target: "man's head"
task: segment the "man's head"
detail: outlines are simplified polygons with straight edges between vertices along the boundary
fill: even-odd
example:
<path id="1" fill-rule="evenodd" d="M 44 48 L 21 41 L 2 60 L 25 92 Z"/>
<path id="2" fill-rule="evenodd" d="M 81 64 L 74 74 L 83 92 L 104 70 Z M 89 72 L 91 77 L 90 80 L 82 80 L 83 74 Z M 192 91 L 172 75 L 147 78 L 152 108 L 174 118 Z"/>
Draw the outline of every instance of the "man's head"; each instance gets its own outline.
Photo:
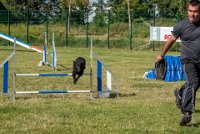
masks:
<path id="1" fill-rule="evenodd" d="M 188 18 L 191 24 L 192 23 L 196 23 L 200 21 L 200 0 L 190 0 L 188 3 L 187 8 L 188 6 Z"/>

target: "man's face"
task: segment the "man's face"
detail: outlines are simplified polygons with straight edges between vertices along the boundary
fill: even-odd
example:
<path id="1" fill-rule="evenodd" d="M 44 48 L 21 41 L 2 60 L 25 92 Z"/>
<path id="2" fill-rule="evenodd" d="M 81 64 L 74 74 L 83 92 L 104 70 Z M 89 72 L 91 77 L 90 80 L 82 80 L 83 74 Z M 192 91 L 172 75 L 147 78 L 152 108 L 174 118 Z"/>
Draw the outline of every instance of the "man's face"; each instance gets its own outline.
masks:
<path id="1" fill-rule="evenodd" d="M 197 23 L 200 19 L 200 8 L 197 4 L 197 6 L 188 5 L 188 16 L 190 23 Z"/>

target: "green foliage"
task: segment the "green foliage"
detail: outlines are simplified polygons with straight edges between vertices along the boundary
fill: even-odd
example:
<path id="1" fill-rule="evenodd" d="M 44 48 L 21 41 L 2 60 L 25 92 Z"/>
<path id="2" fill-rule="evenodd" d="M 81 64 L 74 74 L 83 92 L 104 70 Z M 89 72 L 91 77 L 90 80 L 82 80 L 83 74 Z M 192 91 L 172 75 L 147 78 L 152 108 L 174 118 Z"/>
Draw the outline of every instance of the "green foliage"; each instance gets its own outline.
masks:
<path id="1" fill-rule="evenodd" d="M 106 3 L 100 0 L 92 5 L 89 5 L 89 0 L 71 0 L 71 12 L 70 21 L 79 24 L 83 24 L 87 22 L 87 11 L 89 11 L 89 15 L 95 12 L 96 16 L 93 19 L 93 21 L 96 25 L 101 26 L 108 24 L 108 7 L 110 11 L 110 23 L 117 22 L 128 22 L 127 0 L 110 0 Z M 66 13 L 68 13 L 69 1 L 64 0 L 60 1 L 56 0 L 51 0 L 47 2 L 44 0 L 40 1 L 36 0 L 31 1 L 25 0 L 26 1 L 18 0 L 19 1 L 13 0 L 1 0 L 7 9 L 12 10 L 16 10 L 21 11 L 13 13 L 13 19 L 16 21 L 26 21 L 28 17 L 33 20 L 36 20 L 40 23 L 46 19 L 50 21 L 66 21 Z M 130 9 L 133 13 L 133 18 L 144 17 L 149 17 L 147 18 L 153 17 L 155 9 L 158 11 L 157 17 L 161 17 L 174 18 L 180 19 L 186 17 L 185 10 L 186 1 L 180 0 L 175 0 L 165 1 L 159 0 L 144 2 L 140 2 L 139 0 L 135 1 L 136 0 L 130 0 Z M 3 18 L 6 18 L 6 14 L 4 14 Z M 30 15 L 26 15 L 28 11 Z M 93 6 L 97 9 L 92 9 Z M 36 22 L 36 21 L 32 21 L 31 23 Z M 22 13 L 21 10 L 25 10 Z"/>
<path id="2" fill-rule="evenodd" d="M 100 12 L 102 13 L 98 13 L 94 18 L 94 23 L 98 26 L 103 26 L 107 24 L 109 22 L 105 21 L 107 20 L 107 14 L 104 12 Z"/>
<path id="3" fill-rule="evenodd" d="M 36 22 L 39 22 L 44 21 L 46 18 L 47 13 L 48 15 L 48 16 L 51 20 L 51 17 L 59 16 L 61 15 L 61 11 L 60 2 L 57 0 L 48 0 L 50 1 L 42 0 L 6 0 L 2 0 L 3 3 L 12 14 L 13 12 L 13 17 L 12 19 L 16 21 L 26 21 L 28 17 L 34 20 L 35 19 L 40 20 Z"/>
<path id="4" fill-rule="evenodd" d="M 0 10 L 6 10 L 6 8 L 2 3 L 0 0 Z"/>
<path id="5" fill-rule="evenodd" d="M 62 8 L 66 10 L 67 9 L 69 8 L 69 4 L 71 4 L 71 7 L 74 11 L 78 6 L 78 8 L 84 10 L 82 9 L 88 8 L 89 4 L 89 0 L 61 0 Z"/>

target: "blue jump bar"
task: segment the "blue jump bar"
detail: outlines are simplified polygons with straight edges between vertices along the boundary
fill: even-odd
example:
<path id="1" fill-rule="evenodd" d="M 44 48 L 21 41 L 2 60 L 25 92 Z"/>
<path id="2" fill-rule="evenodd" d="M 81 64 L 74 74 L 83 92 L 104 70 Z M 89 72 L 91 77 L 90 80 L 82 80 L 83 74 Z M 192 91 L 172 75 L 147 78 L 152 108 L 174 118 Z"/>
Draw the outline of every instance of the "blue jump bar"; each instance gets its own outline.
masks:
<path id="1" fill-rule="evenodd" d="M 41 90 L 40 89 L 39 94 L 45 94 L 58 93 L 68 93 L 68 91 L 66 90 Z"/>
<path id="2" fill-rule="evenodd" d="M 39 74 L 39 76 L 72 76 L 69 74 Z"/>

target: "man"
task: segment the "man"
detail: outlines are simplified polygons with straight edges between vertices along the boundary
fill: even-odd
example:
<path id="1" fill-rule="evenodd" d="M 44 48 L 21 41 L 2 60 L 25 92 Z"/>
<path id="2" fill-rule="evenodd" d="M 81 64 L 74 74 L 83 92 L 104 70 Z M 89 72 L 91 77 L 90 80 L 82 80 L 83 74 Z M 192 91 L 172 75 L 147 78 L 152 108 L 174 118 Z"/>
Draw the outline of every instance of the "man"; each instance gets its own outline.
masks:
<path id="1" fill-rule="evenodd" d="M 177 23 L 175 27 L 173 28 L 172 35 L 165 44 L 161 55 L 156 56 L 156 61 L 160 61 L 164 58 L 163 57 L 178 38 L 180 37 L 181 41 L 182 41 L 181 50 L 181 61 L 183 65 L 183 69 L 186 75 L 186 82 L 184 86 L 182 86 L 180 90 L 175 90 L 174 93 L 176 97 L 176 103 L 179 108 L 181 108 L 182 115 L 180 123 L 181 126 L 187 125 L 191 120 L 192 118 L 192 113 L 194 112 L 195 102 L 196 92 L 200 85 L 200 1 L 198 0 L 190 0 L 187 5 L 188 14 L 188 18 L 184 19 Z"/>

